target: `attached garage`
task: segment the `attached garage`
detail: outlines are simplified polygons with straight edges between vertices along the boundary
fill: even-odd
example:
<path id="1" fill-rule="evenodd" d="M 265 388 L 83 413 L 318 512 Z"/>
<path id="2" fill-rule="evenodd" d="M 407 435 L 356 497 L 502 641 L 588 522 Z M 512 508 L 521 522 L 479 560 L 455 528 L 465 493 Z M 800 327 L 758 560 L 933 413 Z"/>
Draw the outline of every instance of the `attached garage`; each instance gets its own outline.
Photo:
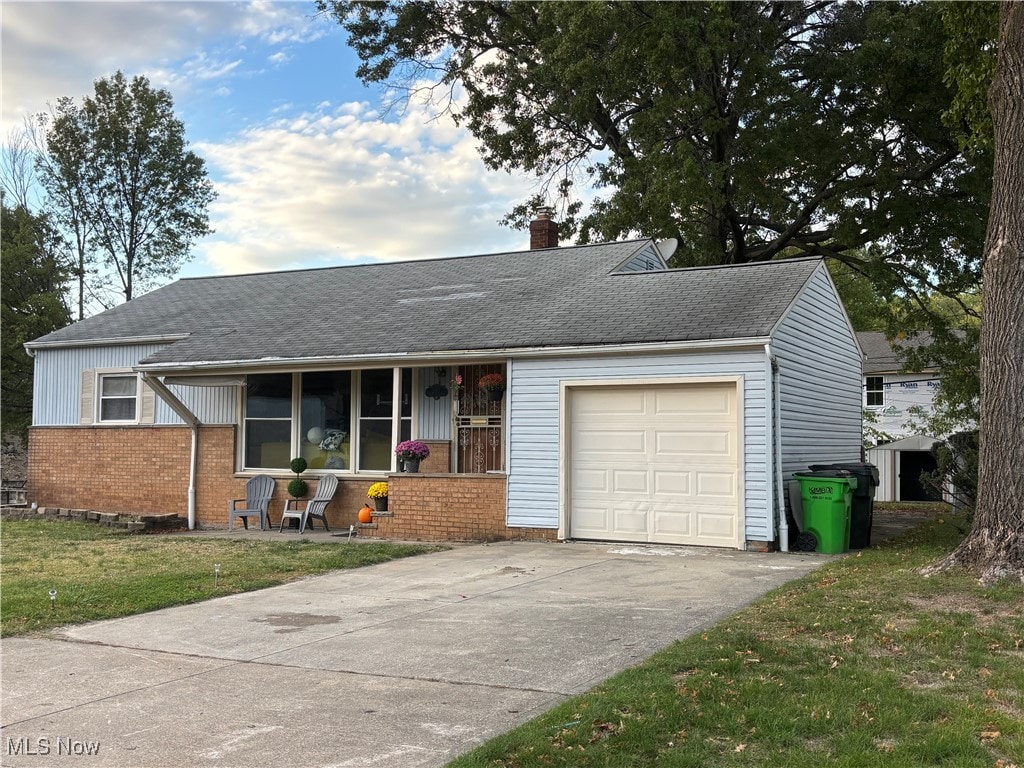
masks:
<path id="1" fill-rule="evenodd" d="M 612 384 L 593 382 L 567 384 L 568 424 L 568 538 L 735 547 L 742 546 L 742 433 L 740 381 L 733 381 Z"/>
<path id="2" fill-rule="evenodd" d="M 509 357 L 507 526 L 557 529 L 558 539 L 762 549 L 787 546 L 790 536 L 787 497 L 793 474 L 812 464 L 860 460 L 862 401 L 861 351 L 827 270 L 819 260 L 787 259 L 749 265 L 618 274 L 612 280 L 634 300 L 624 313 L 612 314 L 594 297 L 572 297 L 586 308 L 583 334 L 603 329 L 606 343 L 574 348 L 528 350 Z"/>

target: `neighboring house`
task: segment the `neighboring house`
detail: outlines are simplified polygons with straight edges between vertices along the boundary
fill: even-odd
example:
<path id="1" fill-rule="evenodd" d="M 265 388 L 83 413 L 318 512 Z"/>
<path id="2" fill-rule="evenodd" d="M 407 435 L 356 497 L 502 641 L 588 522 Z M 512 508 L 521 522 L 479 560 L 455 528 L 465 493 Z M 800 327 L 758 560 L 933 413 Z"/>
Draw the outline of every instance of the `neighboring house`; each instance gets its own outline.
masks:
<path id="1" fill-rule="evenodd" d="M 904 373 L 903 359 L 882 332 L 859 332 L 857 337 L 864 354 L 864 408 L 875 417 L 868 425 L 873 431 L 887 436 L 867 451 L 866 460 L 879 467 L 880 483 L 875 496 L 876 501 L 921 501 L 937 499 L 937 494 L 921 482 L 922 472 L 935 472 L 936 462 L 930 450 L 939 437 L 922 434 L 913 427 L 913 422 L 920 422 L 921 415 L 930 413 L 939 383 L 939 371 L 933 367 L 914 373 Z M 917 348 L 930 344 L 930 335 L 922 333 L 895 343 L 900 347 Z"/>
<path id="2" fill-rule="evenodd" d="M 649 240 L 555 248 L 538 221 L 533 228 L 534 251 L 260 274 L 184 279 L 25 345 L 35 359 L 35 407 L 30 439 L 30 495 L 38 504 L 116 511 L 188 512 L 193 526 L 226 526 L 229 499 L 241 497 L 247 477 L 269 472 L 279 480 L 270 518 L 279 520 L 291 457 L 306 456 L 311 476 L 334 471 L 342 482 L 328 513 L 332 526 L 352 525 L 372 481 L 389 480 L 389 517 L 375 516 L 376 535 L 429 539 L 587 539 L 765 548 L 781 538 L 779 521 L 788 477 L 813 462 L 858 460 L 861 434 L 861 354 L 828 272 L 820 260 L 804 258 L 728 267 L 667 270 L 665 247 Z M 397 473 L 392 446 L 406 438 L 423 439 L 432 449 L 419 474 Z M 508 389 L 493 401 L 475 385 L 487 373 L 504 374 Z M 457 375 L 465 388 L 452 392 Z"/>

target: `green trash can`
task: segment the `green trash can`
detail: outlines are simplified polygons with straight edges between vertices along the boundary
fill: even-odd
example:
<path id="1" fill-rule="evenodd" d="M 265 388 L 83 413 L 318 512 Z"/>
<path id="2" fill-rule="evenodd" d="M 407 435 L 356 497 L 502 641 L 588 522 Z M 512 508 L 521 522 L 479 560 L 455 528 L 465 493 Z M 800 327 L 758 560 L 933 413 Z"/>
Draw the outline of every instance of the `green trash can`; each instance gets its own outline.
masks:
<path id="1" fill-rule="evenodd" d="M 857 477 L 844 470 L 796 472 L 793 477 L 800 483 L 803 511 L 803 528 L 797 542 L 798 549 L 833 554 L 846 552 L 849 548 L 851 509 L 853 492 L 857 485 Z"/>
<path id="2" fill-rule="evenodd" d="M 857 479 L 857 485 L 854 491 L 851 506 L 851 519 L 849 549 L 862 549 L 870 546 L 871 532 L 873 524 L 873 511 L 876 488 L 879 484 L 879 470 L 874 464 L 863 462 L 844 462 L 832 464 L 815 464 L 810 466 L 811 471 L 829 471 L 844 470 L 853 474 Z"/>

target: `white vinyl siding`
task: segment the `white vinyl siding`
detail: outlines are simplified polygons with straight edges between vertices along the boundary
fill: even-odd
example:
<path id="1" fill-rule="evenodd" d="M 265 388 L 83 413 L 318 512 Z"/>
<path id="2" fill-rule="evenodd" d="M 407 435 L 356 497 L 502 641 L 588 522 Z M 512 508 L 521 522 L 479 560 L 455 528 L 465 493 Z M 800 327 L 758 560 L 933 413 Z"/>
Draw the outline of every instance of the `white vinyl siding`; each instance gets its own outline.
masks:
<path id="1" fill-rule="evenodd" d="M 83 380 L 95 381 L 95 371 L 129 370 L 142 360 L 165 346 L 151 344 L 35 350 L 35 369 L 33 397 L 33 424 L 37 426 L 65 426 L 95 423 L 95 413 L 86 421 L 81 409 L 83 396 L 95 398 L 96 394 L 83 389 Z M 170 386 L 171 390 L 195 413 L 203 424 L 232 424 L 236 422 L 238 405 L 238 393 L 236 387 L 186 387 Z M 183 424 L 182 420 L 159 398 L 155 398 L 150 422 L 161 425 Z M 140 413 L 140 421 L 147 423 L 147 412 Z M 144 393 L 150 389 L 142 384 Z"/>
<path id="2" fill-rule="evenodd" d="M 766 462 L 766 424 L 765 361 L 763 347 L 746 350 L 610 356 L 602 357 L 515 359 L 510 362 L 508 492 L 507 522 L 510 527 L 557 528 L 559 523 L 559 392 L 562 380 L 600 379 L 691 378 L 739 377 L 743 380 L 744 511 L 746 540 L 771 540 Z"/>
<path id="3" fill-rule="evenodd" d="M 862 367 L 859 349 L 844 312 L 831 284 L 824 266 L 820 266 L 776 330 L 771 344 L 780 367 L 783 480 L 788 483 L 794 472 L 805 470 L 809 464 L 860 461 L 862 406 Z"/>

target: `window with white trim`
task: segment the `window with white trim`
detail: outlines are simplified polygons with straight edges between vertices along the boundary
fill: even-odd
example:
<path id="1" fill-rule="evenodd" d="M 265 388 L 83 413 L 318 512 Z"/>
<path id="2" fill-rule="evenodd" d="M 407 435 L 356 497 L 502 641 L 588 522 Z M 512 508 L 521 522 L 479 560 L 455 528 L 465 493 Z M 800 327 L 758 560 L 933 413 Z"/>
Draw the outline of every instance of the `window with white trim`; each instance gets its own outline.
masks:
<path id="1" fill-rule="evenodd" d="M 395 442 L 412 438 L 414 379 L 411 368 L 382 368 L 360 370 L 248 375 L 243 408 L 242 465 L 244 469 L 286 469 L 295 456 L 306 458 L 310 471 L 323 470 L 385 472 L 392 469 Z"/>
<path id="2" fill-rule="evenodd" d="M 884 377 L 880 376 L 867 376 L 865 380 L 865 404 L 869 407 L 880 407 L 884 406 Z"/>
<path id="3" fill-rule="evenodd" d="M 121 423 L 136 423 L 138 419 L 139 380 L 137 374 L 100 374 L 98 384 L 98 421 L 104 423 L 116 422 Z"/>

